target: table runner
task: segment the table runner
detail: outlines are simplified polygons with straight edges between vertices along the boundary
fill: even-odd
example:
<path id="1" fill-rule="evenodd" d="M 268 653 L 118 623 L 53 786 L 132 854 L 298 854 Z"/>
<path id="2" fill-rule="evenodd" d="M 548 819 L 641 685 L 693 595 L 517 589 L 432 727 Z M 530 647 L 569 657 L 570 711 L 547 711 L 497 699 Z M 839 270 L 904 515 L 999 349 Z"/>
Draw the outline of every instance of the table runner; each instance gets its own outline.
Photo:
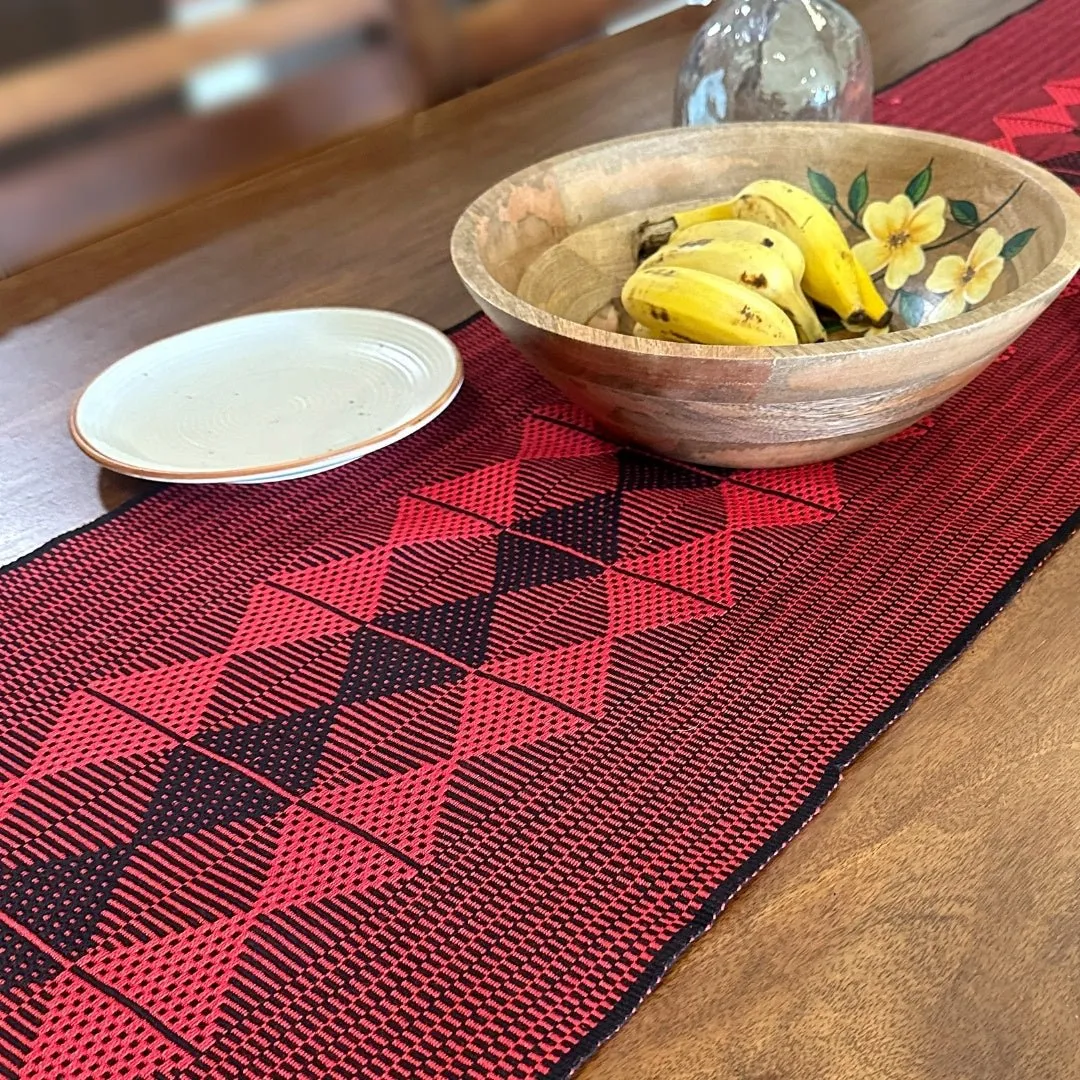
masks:
<path id="1" fill-rule="evenodd" d="M 938 413 L 880 446 L 837 462 L 791 469 L 726 472 L 686 466 L 610 443 L 526 366 L 486 320 L 457 331 L 468 382 L 451 411 L 411 440 L 334 473 L 277 487 L 166 490 L 9 568 L 0 578 L 0 1072 L 2 1077 L 564 1077 L 624 1020 L 684 947 L 707 927 L 726 902 L 818 809 L 853 756 L 894 719 L 1079 523 L 1080 295 L 1076 282 L 1016 346 Z M 1080 72 L 1067 66 L 1080 37 L 1065 0 L 1048 0 L 882 96 L 880 119 L 947 128 L 1034 155 L 1076 182 Z M 979 110 L 954 105 L 958 85 Z M 1007 56 L 1008 80 L 987 58 Z"/>

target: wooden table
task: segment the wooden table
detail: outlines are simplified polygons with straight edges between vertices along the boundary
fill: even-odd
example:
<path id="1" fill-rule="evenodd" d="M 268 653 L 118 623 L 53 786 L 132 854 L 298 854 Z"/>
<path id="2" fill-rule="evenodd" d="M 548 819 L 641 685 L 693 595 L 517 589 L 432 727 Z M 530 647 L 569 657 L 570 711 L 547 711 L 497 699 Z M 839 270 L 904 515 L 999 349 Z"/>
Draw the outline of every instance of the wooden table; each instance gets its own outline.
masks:
<path id="1" fill-rule="evenodd" d="M 1074 720 L 1080 700 L 1080 542 L 1069 544 L 889 735 L 862 757 L 816 822 L 683 960 L 631 1023 L 583 1072 L 591 1080 L 797 1080 L 801 1078 L 1060 1078 L 1080 1076 L 1080 892 L 1080 803 L 1074 795 L 1080 752 Z M 464 204 L 496 179 L 534 160 L 591 141 L 667 123 L 673 73 L 702 10 L 691 8 L 649 26 L 587 47 L 414 118 L 338 142 L 272 171 L 199 198 L 0 283 L 0 562 L 16 556 L 130 496 L 132 483 L 97 471 L 67 440 L 64 415 L 75 389 L 120 354 L 157 338 L 213 319 L 284 306 L 358 304 L 396 308 L 448 327 L 473 311 L 446 256 L 448 231 Z M 956 1 L 941 15 L 932 0 L 915 0 L 898 23 L 891 2 L 867 0 L 856 7 L 871 32 L 881 76 L 894 78 L 956 45 L 1024 2 Z"/>

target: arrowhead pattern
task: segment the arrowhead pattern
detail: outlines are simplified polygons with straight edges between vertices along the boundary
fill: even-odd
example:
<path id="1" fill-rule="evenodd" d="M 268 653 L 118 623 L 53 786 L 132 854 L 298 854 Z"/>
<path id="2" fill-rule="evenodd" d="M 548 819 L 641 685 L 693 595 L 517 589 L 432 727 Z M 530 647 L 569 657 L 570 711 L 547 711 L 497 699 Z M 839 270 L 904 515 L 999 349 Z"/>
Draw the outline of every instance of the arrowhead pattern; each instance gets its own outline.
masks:
<path id="1" fill-rule="evenodd" d="M 1073 135 L 1080 127 L 1080 115 L 1075 110 L 1080 104 L 1080 78 L 1074 79 L 1053 80 L 1043 85 L 1044 92 L 1053 100 L 1053 104 L 1002 114 L 995 117 L 994 121 L 1003 136 L 990 144 L 1017 154 L 1023 154 L 1023 140 L 1032 136 L 1049 135 Z"/>

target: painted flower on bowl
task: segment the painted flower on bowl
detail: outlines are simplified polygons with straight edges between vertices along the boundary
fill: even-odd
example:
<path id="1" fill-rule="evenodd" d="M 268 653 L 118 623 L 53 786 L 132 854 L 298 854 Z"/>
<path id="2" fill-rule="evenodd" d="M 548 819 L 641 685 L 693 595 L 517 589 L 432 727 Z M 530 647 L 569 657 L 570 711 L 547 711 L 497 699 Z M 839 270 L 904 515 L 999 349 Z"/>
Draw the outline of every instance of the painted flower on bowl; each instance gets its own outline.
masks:
<path id="1" fill-rule="evenodd" d="M 851 181 L 845 200 L 830 177 L 810 167 L 807 177 L 810 190 L 841 221 L 849 225 L 848 236 L 864 237 L 853 242 L 853 251 L 894 313 L 893 328 L 918 326 L 949 319 L 986 300 L 1007 263 L 1016 259 L 1035 235 L 1036 227 L 1024 228 L 1005 239 L 996 227 L 986 227 L 1021 193 L 1023 181 L 996 206 L 983 213 L 973 200 L 929 194 L 935 178 L 933 160 L 912 176 L 903 192 L 885 201 L 870 202 L 870 177 L 866 167 Z M 929 275 L 922 281 L 927 252 L 949 247 L 956 251 L 957 242 L 975 234 L 975 239 L 967 257 L 951 253 L 940 258 Z"/>
<path id="2" fill-rule="evenodd" d="M 1006 263 L 1001 254 L 1005 241 L 996 228 L 990 227 L 977 238 L 966 259 L 958 255 L 946 255 L 939 260 L 925 283 L 926 290 L 944 296 L 931 314 L 929 321 L 938 322 L 961 314 L 968 304 L 976 305 L 986 298 Z"/>
<path id="3" fill-rule="evenodd" d="M 945 230 L 945 199 L 939 195 L 932 196 L 915 205 L 906 193 L 895 195 L 889 202 L 872 202 L 866 206 L 862 219 L 862 226 L 869 238 L 856 244 L 852 251 L 868 272 L 873 275 L 885 269 L 885 285 L 893 290 L 901 288 L 910 277 L 923 271 L 926 260 L 923 247 L 938 239 Z"/>

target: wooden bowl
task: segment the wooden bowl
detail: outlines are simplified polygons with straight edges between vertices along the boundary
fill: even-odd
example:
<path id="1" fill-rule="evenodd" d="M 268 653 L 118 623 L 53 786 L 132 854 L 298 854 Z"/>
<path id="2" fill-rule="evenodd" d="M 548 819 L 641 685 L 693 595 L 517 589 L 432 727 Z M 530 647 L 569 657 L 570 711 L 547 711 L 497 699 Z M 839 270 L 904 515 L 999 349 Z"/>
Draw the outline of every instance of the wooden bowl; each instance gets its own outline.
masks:
<path id="1" fill-rule="evenodd" d="M 812 123 L 769 123 L 668 130 L 604 143 L 544 161 L 493 186 L 464 211 L 453 232 L 452 257 L 462 281 L 481 307 L 546 378 L 617 436 L 679 459 L 710 465 L 770 467 L 829 459 L 875 443 L 931 411 L 976 376 L 1048 306 L 1080 266 L 1080 197 L 1056 177 L 1020 158 L 952 137 L 887 127 Z M 612 329 L 610 304 L 634 266 L 636 226 L 673 208 L 726 199 L 752 180 L 771 176 L 812 188 L 826 201 L 834 200 L 851 241 L 868 240 L 866 207 L 905 192 L 946 220 L 944 233 L 925 248 L 925 267 L 895 291 L 885 291 L 900 328 L 882 336 L 786 347 L 697 346 L 636 338 Z M 933 270 L 946 254 L 967 259 L 968 273 L 998 274 L 989 295 L 972 307 L 966 302 L 958 259 L 951 262 L 956 289 L 946 292 Z M 992 227 L 1000 234 L 972 247 Z"/>

